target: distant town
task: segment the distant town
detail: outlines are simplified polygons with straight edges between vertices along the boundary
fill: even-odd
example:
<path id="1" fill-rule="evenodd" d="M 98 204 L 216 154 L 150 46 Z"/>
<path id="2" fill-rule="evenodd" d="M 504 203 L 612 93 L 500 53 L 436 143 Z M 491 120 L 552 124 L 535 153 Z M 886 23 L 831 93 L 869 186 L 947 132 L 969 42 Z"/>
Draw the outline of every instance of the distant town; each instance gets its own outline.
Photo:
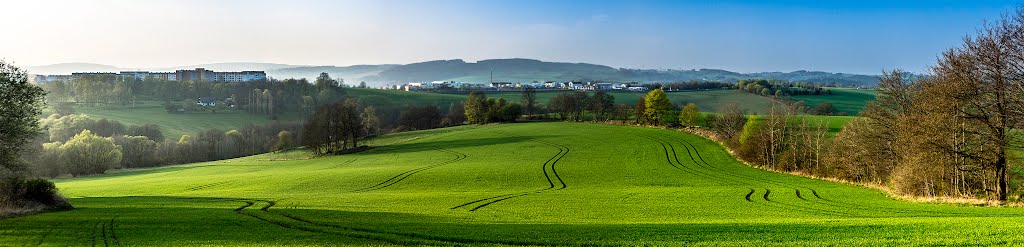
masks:
<path id="1" fill-rule="evenodd" d="M 431 82 L 409 82 L 402 84 L 384 86 L 379 89 L 410 91 L 456 91 L 479 90 L 483 91 L 504 90 L 521 90 L 525 88 L 556 90 L 595 91 L 613 90 L 634 91 L 645 91 L 649 88 L 638 82 L 607 82 L 573 81 L 564 82 L 548 81 L 540 82 L 536 81 L 527 83 L 515 82 L 503 82 L 497 81 L 485 83 L 460 82 L 455 81 L 435 81 Z M 221 72 L 209 70 L 202 68 L 187 70 L 177 70 L 173 72 L 127 71 L 122 71 L 118 73 L 110 72 L 76 72 L 69 75 L 36 75 L 32 77 L 35 84 L 44 84 L 57 81 L 71 81 L 85 75 L 109 75 L 121 78 L 129 78 L 144 80 L 148 78 L 171 81 L 239 82 L 264 81 L 270 80 L 264 71 L 249 71 Z"/>
<path id="2" fill-rule="evenodd" d="M 121 71 L 120 73 L 106 72 L 77 72 L 70 75 L 36 75 L 33 77 L 35 84 L 44 84 L 55 81 L 70 81 L 78 78 L 84 75 L 108 75 L 117 76 L 123 78 L 134 78 L 139 80 L 143 80 L 148 78 L 172 81 L 197 81 L 230 82 L 264 81 L 269 79 L 264 71 L 218 72 L 200 68 L 190 70 L 177 70 L 173 72 L 128 71 Z"/>
<path id="3" fill-rule="evenodd" d="M 385 87 L 384 89 L 400 90 L 407 91 L 424 91 L 471 90 L 480 90 L 484 91 L 493 90 L 520 90 L 526 88 L 558 90 L 592 91 L 615 90 L 640 91 L 648 90 L 639 82 L 614 83 L 612 82 L 585 82 L 581 81 L 559 82 L 552 81 L 523 83 L 503 82 L 475 83 L 451 81 L 434 81 L 432 82 L 410 82 L 403 85 L 394 85 Z"/>

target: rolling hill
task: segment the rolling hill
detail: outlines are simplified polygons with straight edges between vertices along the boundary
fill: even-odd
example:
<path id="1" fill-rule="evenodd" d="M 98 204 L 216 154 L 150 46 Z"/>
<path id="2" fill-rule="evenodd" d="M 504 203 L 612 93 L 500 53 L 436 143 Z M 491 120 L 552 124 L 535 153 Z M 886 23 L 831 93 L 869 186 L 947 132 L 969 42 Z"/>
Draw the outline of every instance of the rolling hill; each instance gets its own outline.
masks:
<path id="1" fill-rule="evenodd" d="M 312 158 L 301 152 L 274 153 L 224 161 L 118 172 L 100 176 L 56 180 L 58 187 L 78 207 L 74 210 L 0 220 L 0 242 L 4 245 L 65 246 L 79 245 L 150 246 L 216 245 L 224 246 L 393 245 L 711 245 L 720 246 L 783 245 L 1022 245 L 1023 209 L 921 204 L 895 200 L 872 189 L 759 170 L 741 164 L 714 142 L 676 131 L 636 127 L 573 123 L 531 123 L 471 126 L 402 133 L 371 141 L 376 148 L 362 153 Z"/>
<path id="2" fill-rule="evenodd" d="M 294 65 L 267 63 L 218 63 L 156 68 L 126 68 L 97 64 L 75 63 L 40 66 L 32 66 L 25 68 L 32 74 L 69 74 L 73 72 L 114 72 L 126 70 L 172 71 L 176 69 L 188 69 L 201 67 L 218 71 L 263 70 L 267 72 L 268 76 L 280 79 L 291 78 L 315 78 L 322 72 L 326 72 L 335 77 L 343 78 L 348 84 L 355 84 L 362 81 L 374 86 L 420 81 L 441 81 L 450 80 L 481 83 L 490 81 L 492 74 L 495 81 L 529 82 L 534 81 L 568 81 L 572 80 L 607 81 L 666 82 L 704 80 L 732 82 L 745 79 L 765 79 L 795 81 L 802 81 L 853 87 L 860 86 L 874 86 L 878 76 L 810 71 L 743 73 L 714 69 L 678 70 L 628 69 L 585 63 L 549 62 L 531 59 L 511 58 L 513 59 L 493 59 L 468 62 L 460 59 L 430 61 L 401 65 L 395 64 L 338 66 Z"/>

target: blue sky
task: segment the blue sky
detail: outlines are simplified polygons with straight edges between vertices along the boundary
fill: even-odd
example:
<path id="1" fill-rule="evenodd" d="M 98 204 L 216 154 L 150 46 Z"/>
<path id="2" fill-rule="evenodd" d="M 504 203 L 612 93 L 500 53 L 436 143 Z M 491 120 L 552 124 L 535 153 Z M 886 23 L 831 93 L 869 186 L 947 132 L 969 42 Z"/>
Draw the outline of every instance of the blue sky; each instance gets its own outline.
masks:
<path id="1" fill-rule="evenodd" d="M 550 61 L 583 62 L 633 68 L 678 69 L 716 68 L 743 72 L 809 70 L 878 74 L 882 69 L 901 68 L 923 72 L 942 51 L 958 45 L 964 37 L 985 23 L 1013 10 L 1022 2 L 1012 1 L 330 1 L 43 1 L 5 2 L 17 12 L 0 17 L 6 23 L 21 23 L 4 33 L 14 38 L 0 39 L 0 56 L 19 65 L 38 65 L 68 62 L 89 62 L 140 68 L 220 62 L 266 62 L 315 65 L 337 65 L 403 63 L 442 59 L 532 58 Z"/>

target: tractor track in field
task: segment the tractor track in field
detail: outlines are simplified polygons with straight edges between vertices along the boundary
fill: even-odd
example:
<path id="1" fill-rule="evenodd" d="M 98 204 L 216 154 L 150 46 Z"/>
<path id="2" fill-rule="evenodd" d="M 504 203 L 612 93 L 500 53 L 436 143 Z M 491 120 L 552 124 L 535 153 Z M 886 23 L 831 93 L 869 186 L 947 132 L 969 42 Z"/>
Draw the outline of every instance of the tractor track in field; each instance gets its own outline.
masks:
<path id="1" fill-rule="evenodd" d="M 321 169 L 319 170 L 326 170 L 339 168 L 350 164 L 355 162 L 357 159 L 353 158 L 355 159 L 348 160 L 337 164 L 336 165 Z"/>
<path id="2" fill-rule="evenodd" d="M 555 165 L 571 151 L 567 146 L 543 141 L 531 140 L 531 141 L 554 147 L 560 151 L 543 163 L 542 168 L 545 178 L 549 184 L 548 188 L 530 191 L 498 195 L 464 203 L 450 208 L 455 209 L 474 206 L 468 210 L 472 212 L 496 203 L 515 198 L 555 190 L 567 189 L 567 185 L 555 169 Z M 509 134 L 501 133 L 510 136 L 515 136 Z M 553 176 L 555 179 L 551 180 Z M 551 172 L 548 172 L 549 168 Z"/>
<path id="3" fill-rule="evenodd" d="M 812 190 L 811 188 L 774 180 L 759 178 L 741 174 L 732 174 L 719 171 L 717 172 L 719 173 L 730 176 L 741 181 L 745 180 L 749 180 L 772 185 L 792 188 L 797 191 L 801 188 Z M 671 138 L 682 143 L 687 150 L 688 154 L 692 150 L 690 155 L 692 160 L 696 156 L 696 160 L 693 161 L 703 168 L 710 170 L 717 170 L 713 168 L 711 164 L 704 159 L 703 156 L 693 144 L 688 141 L 676 138 Z M 851 215 L 848 213 L 835 211 L 831 210 L 806 207 L 785 203 L 773 202 L 785 205 L 808 209 L 816 211 L 829 212 L 836 214 L 840 214 Z M 809 202 L 826 206 L 834 207 L 838 205 L 833 205 L 820 201 L 807 200 L 797 193 L 797 198 Z M 764 197 L 771 193 L 767 192 Z M 703 166 L 699 164 L 703 162 Z M 698 159 L 701 162 L 697 162 Z"/>
<path id="4" fill-rule="evenodd" d="M 707 176 L 699 172 L 690 168 L 679 162 L 677 157 L 675 162 L 673 162 L 673 155 L 669 155 L 669 145 L 662 141 L 651 137 L 647 136 L 648 139 L 656 142 L 661 145 L 664 154 L 667 162 L 674 168 L 681 171 L 685 173 L 697 176 Z M 673 152 L 674 155 L 674 149 Z"/>
<path id="5" fill-rule="evenodd" d="M 729 184 L 738 185 L 750 185 L 749 180 L 753 180 L 762 183 L 780 185 L 772 182 L 750 177 L 727 173 L 714 168 L 700 156 L 695 147 L 684 145 L 688 156 L 696 167 L 692 168 L 694 171 L 699 173 L 710 179 Z M 761 196 L 768 203 L 763 205 L 773 207 L 801 211 L 813 214 L 836 215 L 845 214 L 845 213 L 813 208 L 798 206 L 780 202 L 772 201 L 769 197 L 771 193 L 770 189 L 765 189 L 766 193 Z M 672 154 L 674 154 L 676 163 L 683 167 L 682 162 L 678 160 L 678 154 L 671 143 L 657 138 L 650 139 L 657 141 L 663 145 L 667 145 L 668 150 L 672 150 Z M 754 188 L 750 188 L 748 193 L 743 198 L 749 202 L 754 202 L 752 197 L 755 192 Z M 782 186 L 790 186 L 788 185 L 782 184 Z M 666 150 L 667 157 L 669 155 Z M 703 161 L 704 165 L 700 165 Z M 670 164 L 673 161 L 669 160 Z M 699 171 L 706 170 L 706 172 Z"/>
<path id="6" fill-rule="evenodd" d="M 686 151 L 686 154 L 690 159 L 693 164 L 693 167 L 685 165 L 678 158 L 679 154 L 672 143 L 659 138 L 655 138 L 649 137 L 649 138 L 665 145 L 672 153 L 672 155 L 666 154 L 667 156 L 671 156 L 675 159 L 675 162 L 681 166 L 691 169 L 692 171 L 712 180 L 734 185 L 749 185 L 749 180 L 758 180 L 754 178 L 749 178 L 739 177 L 734 174 L 726 173 L 718 169 L 715 169 L 709 166 L 701 165 L 694 156 L 694 153 L 690 151 L 690 148 L 684 145 L 683 147 Z"/>
<path id="7" fill-rule="evenodd" d="M 740 185 L 745 184 L 749 185 L 753 182 L 768 185 L 775 185 L 785 187 L 803 187 L 782 182 L 754 177 L 745 175 L 728 173 L 714 167 L 708 162 L 703 157 L 693 144 L 681 139 L 669 137 L 669 139 L 676 141 L 681 142 L 691 160 L 695 165 L 694 170 L 699 172 L 698 167 L 701 170 L 706 170 L 706 176 L 711 179 L 726 183 Z M 801 206 L 777 201 L 772 201 L 770 197 L 771 193 L 770 189 L 765 189 L 765 194 L 760 196 L 768 203 L 764 205 L 780 208 L 787 208 L 814 214 L 835 215 L 856 216 L 849 213 L 817 208 Z M 750 203 L 755 201 L 751 198 L 756 190 L 750 188 L 748 193 L 743 197 Z M 674 150 L 674 145 L 670 142 L 666 142 L 656 138 L 654 139 L 667 144 L 670 150 Z M 836 206 L 830 204 L 825 206 Z M 676 157 L 678 160 L 678 153 Z M 678 163 L 682 163 L 677 160 Z"/>
<path id="8" fill-rule="evenodd" d="M 228 181 L 215 182 L 192 187 L 186 189 L 186 191 L 196 191 L 203 190 L 214 187 L 218 186 L 225 185 L 232 183 L 233 181 L 228 180 Z"/>
<path id="9" fill-rule="evenodd" d="M 661 141 L 658 142 L 662 142 L 671 152 L 672 159 L 674 159 L 676 164 L 682 167 L 685 167 L 691 170 L 694 174 L 698 174 L 711 180 L 722 182 L 729 184 L 738 185 L 744 184 L 742 180 L 732 180 L 728 179 L 723 176 L 716 176 L 711 172 L 714 172 L 713 169 L 706 169 L 709 171 L 700 171 L 697 167 L 701 167 L 700 166 L 693 157 L 691 153 L 687 149 L 687 154 L 696 167 L 687 166 L 678 158 L 679 154 L 675 148 L 675 146 L 670 143 Z M 668 155 L 667 151 L 665 155 Z"/>
<path id="10" fill-rule="evenodd" d="M 105 247 L 113 246 L 118 247 L 122 246 L 120 239 L 117 237 L 115 229 L 115 218 L 112 218 L 108 221 L 100 221 L 93 227 L 91 241 L 92 239 L 92 246 L 100 246 L 100 244 Z"/>
<path id="11" fill-rule="evenodd" d="M 246 204 L 233 210 L 238 214 L 248 216 L 267 223 L 290 229 L 307 232 L 323 234 L 328 234 L 381 242 L 396 245 L 408 245 L 455 246 L 481 244 L 514 245 L 524 246 L 551 245 L 546 243 L 523 242 L 513 241 L 494 241 L 448 237 L 442 237 L 423 234 L 395 232 L 337 225 L 313 221 L 294 215 L 272 211 L 271 208 L 277 205 L 276 201 L 253 199 L 240 199 L 235 201 L 242 202 Z M 314 226 L 315 227 L 302 226 L 274 220 L 258 216 L 257 214 L 245 212 L 248 208 L 253 206 L 258 202 L 267 203 L 257 211 L 286 218 L 291 221 Z M 325 228 L 330 230 L 317 229 Z"/>
<path id="12" fill-rule="evenodd" d="M 845 203 L 840 203 L 820 197 L 813 188 L 806 187 L 775 180 L 759 178 L 740 174 L 727 174 L 736 178 L 757 181 L 762 183 L 775 185 L 792 188 L 796 191 L 796 195 L 798 199 L 812 203 L 830 207 L 847 207 L 854 206 L 866 211 L 897 213 L 913 213 L 912 211 L 908 211 L 896 209 L 887 210 L 874 207 L 865 207 L 860 205 Z M 691 148 L 706 169 L 712 169 L 710 164 L 705 160 L 696 147 L 696 146 L 688 141 L 676 138 L 672 138 L 681 142 L 686 146 L 689 152 Z M 808 200 L 801 195 L 798 188 L 803 188 L 815 192 L 815 197 L 820 200 Z M 811 208 L 811 209 L 832 212 L 837 212 L 831 210 Z M 927 212 L 931 214 L 936 212 Z M 845 215 L 850 213 L 841 213 Z"/>
<path id="13" fill-rule="evenodd" d="M 688 141 L 680 139 L 676 137 L 668 137 L 668 138 L 682 143 L 688 154 L 695 165 L 703 170 L 707 170 L 710 178 L 718 181 L 735 183 L 754 182 L 792 188 L 796 191 L 797 198 L 803 201 L 828 207 L 852 207 L 861 211 L 863 216 L 871 215 L 870 212 L 882 212 L 896 214 L 918 214 L 965 215 L 961 213 L 955 213 L 921 210 L 914 210 L 890 208 L 882 208 L 830 200 L 822 197 L 812 188 L 770 179 L 758 178 L 742 174 L 732 174 L 716 169 L 708 162 L 703 157 L 703 156 L 693 144 Z M 803 211 L 813 211 L 836 215 L 840 215 L 857 216 L 850 213 L 812 207 L 808 207 L 774 201 L 766 200 L 778 206 L 785 206 L 799 208 Z M 816 200 L 809 200 L 799 193 L 800 188 L 810 190 L 814 193 Z M 666 142 L 670 150 L 675 146 Z M 720 176 L 710 175 L 713 172 L 722 175 Z M 654 138 L 657 142 L 661 140 Z M 754 200 L 748 200 L 750 203 Z M 752 195 L 752 192 L 747 195 Z"/>
<path id="14" fill-rule="evenodd" d="M 454 159 L 449 160 L 436 164 L 418 168 L 407 171 L 394 176 L 386 180 L 372 186 L 356 190 L 351 192 L 358 193 L 373 191 L 383 189 L 389 187 L 402 181 L 411 176 L 420 172 L 457 162 L 469 157 L 462 153 L 454 151 L 438 148 L 435 149 L 446 153 L 455 155 Z"/>

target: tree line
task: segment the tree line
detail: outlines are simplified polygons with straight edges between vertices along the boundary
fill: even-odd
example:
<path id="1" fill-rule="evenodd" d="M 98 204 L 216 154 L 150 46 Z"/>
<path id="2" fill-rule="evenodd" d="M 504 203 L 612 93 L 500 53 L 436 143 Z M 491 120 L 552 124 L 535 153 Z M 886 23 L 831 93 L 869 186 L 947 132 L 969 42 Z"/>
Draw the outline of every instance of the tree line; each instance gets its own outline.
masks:
<path id="1" fill-rule="evenodd" d="M 859 116 L 846 124 L 834 138 L 829 138 L 823 122 L 813 123 L 794 114 L 802 111 L 799 104 L 776 106 L 765 116 L 748 116 L 740 129 L 734 124 L 712 128 L 725 143 L 736 151 L 741 158 L 757 165 L 784 171 L 795 171 L 821 176 L 886 186 L 898 194 L 915 196 L 985 198 L 1006 202 L 1015 191 L 1011 186 L 1011 166 L 1022 146 L 1021 129 L 1024 125 L 1024 58 L 1024 11 L 1019 11 L 981 29 L 975 36 L 966 38 L 961 46 L 945 51 L 927 76 L 913 76 L 902 70 L 887 71 L 881 76 L 876 97 Z M 734 112 L 719 114 L 724 118 L 742 116 Z"/>
<path id="2" fill-rule="evenodd" d="M 54 114 L 39 122 L 42 130 L 34 140 L 26 145 L 28 149 L 24 157 L 34 175 L 43 177 L 74 176 L 101 174 L 110 169 L 149 167 L 162 165 L 179 164 L 227 159 L 286 149 L 294 147 L 301 132 L 301 125 L 297 123 L 280 122 L 262 125 L 251 125 L 235 130 L 226 131 L 213 129 L 179 137 L 165 138 L 159 126 L 153 124 L 135 125 L 125 125 L 117 121 L 104 119 L 95 120 L 85 115 L 75 114 L 64 116 Z"/>
<path id="3" fill-rule="evenodd" d="M 23 158 L 26 152 L 27 144 L 39 135 L 42 129 L 38 122 L 44 103 L 45 91 L 35 85 L 29 84 L 27 75 L 25 71 L 0 60 L 0 121 L 0 168 L 0 219 L 15 214 L 37 212 L 48 210 L 72 208 L 70 204 L 57 193 L 57 189 L 53 183 L 43 179 L 32 179 L 31 168 Z"/>
<path id="4" fill-rule="evenodd" d="M 1022 146 L 1020 128 L 1024 127 L 1024 37 L 1024 8 L 982 28 L 974 36 L 965 38 L 961 46 L 945 51 L 927 76 L 914 77 L 901 70 L 895 70 L 883 75 L 878 88 L 877 100 L 868 105 L 861 118 L 848 124 L 836 139 L 840 141 L 838 150 L 851 154 L 859 154 L 847 164 L 864 172 L 859 178 L 889 182 L 895 191 L 911 195 L 983 197 L 1004 201 L 1009 199 L 1011 178 L 1010 165 Z"/>
<path id="5" fill-rule="evenodd" d="M 81 75 L 69 81 L 52 81 L 41 86 L 47 91 L 46 101 L 55 106 L 76 103 L 82 105 L 132 105 L 138 100 L 151 100 L 164 101 L 168 112 L 176 112 L 180 109 L 188 111 L 208 110 L 197 108 L 196 102 L 199 98 L 210 97 L 222 102 L 229 98 L 237 108 L 252 114 L 265 115 L 275 120 L 280 113 L 289 112 L 301 112 L 305 116 L 311 115 L 317 105 L 329 104 L 344 98 L 347 86 L 342 78 L 332 78 L 328 73 L 322 73 L 312 82 L 305 79 L 293 79 L 238 82 L 184 81 L 165 80 L 152 77 L 141 79 L 108 74 L 97 74 Z"/>

